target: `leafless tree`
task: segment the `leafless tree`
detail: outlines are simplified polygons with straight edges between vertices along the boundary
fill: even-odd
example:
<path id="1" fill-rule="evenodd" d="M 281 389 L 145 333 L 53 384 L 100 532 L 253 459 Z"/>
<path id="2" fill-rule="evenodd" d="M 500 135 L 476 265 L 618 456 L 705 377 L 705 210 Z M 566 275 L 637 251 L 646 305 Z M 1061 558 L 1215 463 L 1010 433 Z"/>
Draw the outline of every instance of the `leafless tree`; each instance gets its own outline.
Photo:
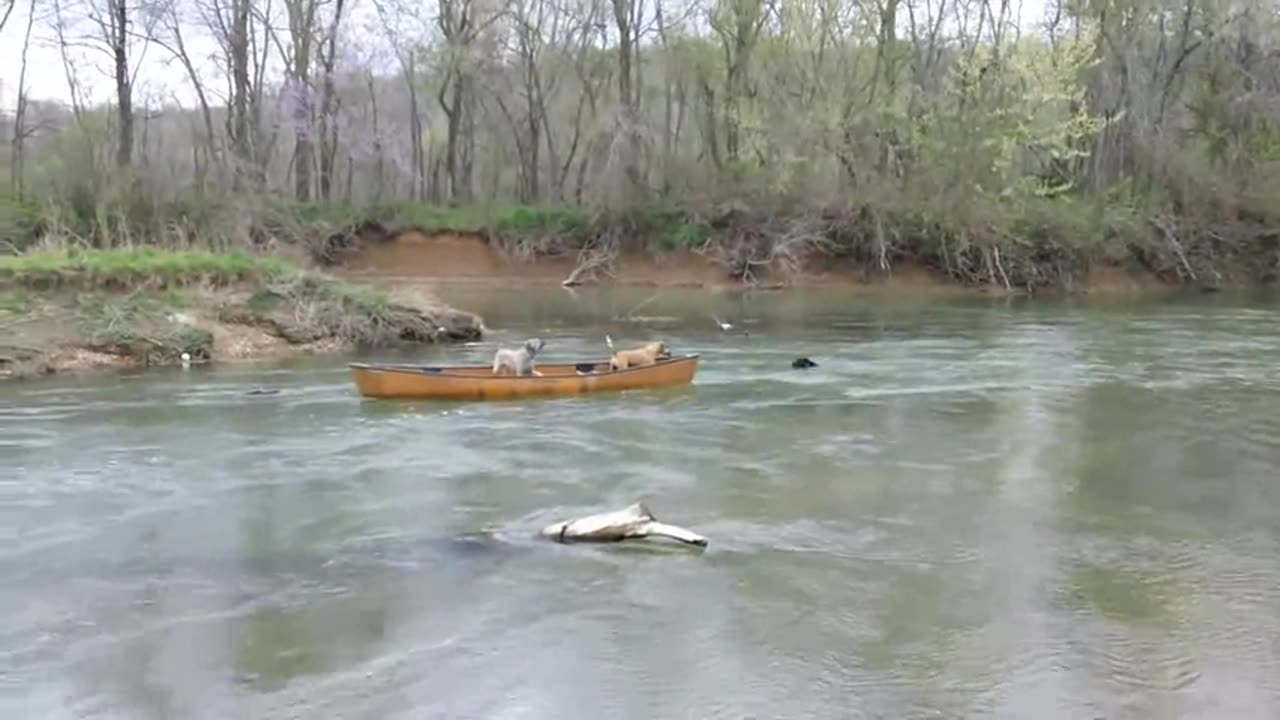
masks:
<path id="1" fill-rule="evenodd" d="M 28 10 L 26 27 L 23 38 L 15 109 L 13 119 L 11 142 L 12 153 L 10 170 L 11 182 L 15 195 L 21 200 L 24 196 L 25 162 L 25 143 L 31 131 L 26 125 L 26 115 L 29 104 L 26 81 L 28 65 L 28 53 L 31 42 L 31 36 L 36 16 L 36 0 L 31 0 Z M 0 32 L 14 6 L 11 2 L 0 22 Z"/>
<path id="2" fill-rule="evenodd" d="M 30 74 L 19 71 L 19 103 L 12 136 L 10 176 L 27 196 L 106 191 L 120 166 L 172 197 L 236 199 L 243 208 L 275 198 L 299 201 L 625 204 L 650 200 L 731 208 L 773 201 L 781 208 L 835 205 L 858 222 L 874 264 L 889 269 L 896 249 L 943 220 L 966 227 L 932 249 L 954 273 L 1016 287 L 1023 270 L 1000 223 L 1035 209 L 1073 219 L 1084 201 L 1160 213 L 1157 237 L 1172 273 L 1209 278 L 1187 217 L 1222 234 L 1239 224 L 1280 225 L 1270 207 L 1280 170 L 1280 10 L 1268 1 L 1171 0 L 1051 3 L 1035 25 L 1009 0 L 439 0 L 37 0 L 31 44 L 44 32 L 61 57 L 71 99 L 66 113 L 31 101 Z M 150 73 L 161 62 L 181 71 L 183 87 L 161 88 Z M 26 4 L 0 0 L 0 19 L 31 20 Z M 928 219 L 906 228 L 895 226 L 905 207 Z M 21 22 L 12 22 L 3 42 L 22 42 Z"/>
<path id="3" fill-rule="evenodd" d="M 3 4 L 4 6 L 2 11 L 0 11 L 0 32 L 2 32 L 10 17 L 14 8 L 17 4 L 17 0 L 5 0 Z"/>

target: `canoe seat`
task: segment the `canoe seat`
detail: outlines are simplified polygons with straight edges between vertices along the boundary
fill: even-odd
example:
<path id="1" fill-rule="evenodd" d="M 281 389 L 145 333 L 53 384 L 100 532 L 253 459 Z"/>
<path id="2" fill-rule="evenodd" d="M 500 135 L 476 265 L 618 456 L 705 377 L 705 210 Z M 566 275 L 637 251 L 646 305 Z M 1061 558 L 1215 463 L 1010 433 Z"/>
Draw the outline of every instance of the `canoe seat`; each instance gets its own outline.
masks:
<path id="1" fill-rule="evenodd" d="M 579 373 L 584 374 L 592 373 L 595 367 L 595 363 L 575 363 L 575 368 Z"/>

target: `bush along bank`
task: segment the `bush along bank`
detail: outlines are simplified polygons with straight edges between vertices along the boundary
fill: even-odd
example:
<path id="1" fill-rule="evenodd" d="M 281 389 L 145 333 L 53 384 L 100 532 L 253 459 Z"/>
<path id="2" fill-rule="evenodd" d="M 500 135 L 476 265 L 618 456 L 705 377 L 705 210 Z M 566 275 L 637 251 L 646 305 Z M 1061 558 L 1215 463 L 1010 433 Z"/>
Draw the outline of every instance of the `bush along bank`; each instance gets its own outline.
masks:
<path id="1" fill-rule="evenodd" d="M 952 206 L 903 198 L 832 203 L 788 202 L 776 197 L 674 204 L 641 204 L 612 209 L 510 206 L 496 209 L 454 208 L 409 204 L 362 207 L 304 207 L 296 211 L 321 227 L 306 248 L 322 264 L 339 265 L 371 244 L 393 242 L 401 232 L 470 234 L 482 239 L 504 255 L 515 260 L 570 259 L 575 265 L 563 284 L 576 285 L 605 281 L 627 256 L 659 256 L 684 253 L 700 256 L 723 271 L 726 280 L 748 284 L 801 284 L 809 273 L 837 266 L 868 283 L 892 275 L 897 268 L 921 268 L 962 286 L 1015 293 L 1072 292 L 1088 288 L 1093 272 L 1106 268 L 1128 271 L 1167 287 L 1218 287 L 1274 284 L 1280 273 L 1280 219 L 1224 209 L 1194 213 L 1139 209 L 1124 203 L 1102 203 L 1082 197 L 1029 197 L 1004 202 L 988 201 Z"/>
<path id="2" fill-rule="evenodd" d="M 251 208 L 207 202 L 194 206 L 158 207 L 146 215 L 102 214 L 123 219 L 109 227 L 85 217 L 68 230 L 62 217 L 28 222 L 7 243 L 27 248 L 49 237 L 83 237 L 91 244 L 113 246 L 122 237 L 147 237 L 158 247 L 241 247 L 272 256 L 289 256 L 320 267 L 342 266 L 370 246 L 391 242 L 408 232 L 427 237 L 439 234 L 472 236 L 514 261 L 560 260 L 573 268 L 562 280 L 567 286 L 607 281 L 629 257 L 696 256 L 721 272 L 726 281 L 751 285 L 804 283 L 814 271 L 835 271 L 869 283 L 909 268 L 925 269 L 949 284 L 1005 292 L 1071 292 L 1087 289 L 1097 269 L 1122 269 L 1162 286 L 1213 288 L 1274 283 L 1280 275 L 1280 215 L 1256 203 L 1247 207 L 1206 201 L 1194 206 L 1067 194 L 1016 193 L 1007 198 L 949 199 L 870 190 L 855 200 L 731 194 L 605 208 L 576 205 L 505 205 L 462 207 L 411 202 L 373 204 L 272 202 Z"/>
<path id="3" fill-rule="evenodd" d="M 405 343 L 437 343 L 476 340 L 482 336 L 482 319 L 431 300 L 400 300 L 374 288 L 351 284 L 321 273 L 301 270 L 279 259 L 238 252 L 218 253 L 137 248 L 110 250 L 47 250 L 0 257 L 0 376 L 17 377 L 90 367 L 125 367 L 176 364 L 185 354 L 192 362 L 277 357 L 299 352 L 357 351 Z"/>

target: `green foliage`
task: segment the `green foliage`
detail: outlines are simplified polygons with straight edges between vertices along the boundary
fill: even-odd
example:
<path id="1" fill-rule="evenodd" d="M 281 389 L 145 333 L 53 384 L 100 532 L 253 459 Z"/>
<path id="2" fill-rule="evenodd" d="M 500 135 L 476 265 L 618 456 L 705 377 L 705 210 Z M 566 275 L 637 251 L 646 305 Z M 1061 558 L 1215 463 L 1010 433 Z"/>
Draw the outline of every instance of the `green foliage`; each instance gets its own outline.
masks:
<path id="1" fill-rule="evenodd" d="M 34 301 L 32 297 L 26 293 L 14 291 L 0 291 L 0 312 L 5 312 L 19 314 L 27 311 L 34 305 Z"/>
<path id="2" fill-rule="evenodd" d="M 252 294 L 246 302 L 246 307 L 255 312 L 269 312 L 278 308 L 282 299 L 281 295 L 276 292 L 266 289 L 259 289 Z"/>
<path id="3" fill-rule="evenodd" d="M 173 343 L 180 352 L 187 352 L 193 357 L 208 357 L 212 348 L 214 340 L 212 333 L 205 329 L 183 323 L 173 335 Z"/>
<path id="4" fill-rule="evenodd" d="M 183 285 L 205 282 L 216 284 L 228 284 L 250 280 L 265 280 L 286 276 L 296 271 L 292 266 L 280 259 L 250 255 L 240 251 L 217 253 L 198 251 L 167 251 L 151 247 L 105 250 L 70 249 L 37 251 L 19 255 L 0 256 L 0 279 L 6 279 L 29 285 L 56 285 L 79 283 L 92 287 L 125 287 L 146 283 L 162 286 Z"/>
<path id="5" fill-rule="evenodd" d="M 647 203 L 633 205 L 599 214 L 592 222 L 589 231 L 596 234 L 602 234 L 616 228 L 622 231 L 624 237 L 632 246 L 642 249 L 675 251 L 695 249 L 705 243 L 710 237 L 710 230 L 704 223 L 691 219 L 686 211 L 679 207 L 667 204 Z"/>
<path id="6" fill-rule="evenodd" d="M 407 202 L 360 205 L 342 202 L 316 203 L 285 203 L 278 205 L 275 211 L 290 214 L 305 222 L 317 222 L 332 226 L 350 226 L 366 221 L 375 221 L 394 227 L 418 227 L 433 231 L 482 232 L 490 228 L 505 232 L 526 233 L 554 231 L 573 233 L 581 229 L 587 221 L 588 211 L 584 208 L 572 206 L 546 206 L 510 205 L 487 207 L 475 205 L 458 207 L 425 203 Z"/>
<path id="7" fill-rule="evenodd" d="M 554 207 L 540 208 L 525 206 L 513 206 L 495 215 L 492 225 L 499 231 L 518 234 L 529 233 L 558 232 L 572 235 L 581 232 L 589 221 L 585 208 L 565 207 Z"/>
<path id="8" fill-rule="evenodd" d="M 228 308 L 222 318 L 267 327 L 291 343 L 300 344 L 335 338 L 361 346 L 376 347 L 398 340 L 435 341 L 444 331 L 429 313 L 394 302 L 388 295 L 374 288 L 346 283 L 318 273 L 303 272 L 258 291 L 240 308 Z"/>
<path id="9" fill-rule="evenodd" d="M 316 273 L 301 273 L 293 279 L 289 291 L 292 297 L 319 301 L 337 306 L 343 313 L 354 312 L 364 314 L 376 314 L 384 312 L 392 305 L 390 298 L 384 292 L 368 286 L 353 285 Z"/>
<path id="10" fill-rule="evenodd" d="M 176 304 L 189 305 L 189 299 L 172 293 L 91 291 L 78 293 L 71 304 L 71 316 L 85 345 L 99 351 L 135 358 L 147 364 L 176 362 L 184 351 L 194 358 L 209 358 L 213 344 L 213 335 L 208 331 L 172 316 Z"/>
<path id="11" fill-rule="evenodd" d="M 972 191 L 1015 199 L 1020 196 L 1057 194 L 1068 188 L 1061 183 L 1047 185 L 1025 171 L 1027 167 L 1074 160 L 1085 155 L 1086 143 L 1103 128 L 1102 121 L 1089 113 L 1083 86 L 1078 79 L 1093 62 L 1094 34 L 1086 31 L 1073 39 L 1063 39 L 1053 47 L 1040 38 L 1027 37 L 1001 48 L 983 46 L 954 63 L 946 81 L 952 93 L 974 110 L 968 116 L 968 142 L 958 148 L 966 160 L 956 171 L 972 179 Z M 972 164 L 973 158 L 983 158 L 980 164 Z M 1000 62 L 999 71 L 991 71 Z M 948 151 L 939 145 L 933 149 Z"/>
<path id="12" fill-rule="evenodd" d="M 391 225 L 424 227 L 428 229 L 467 232 L 477 231 L 486 225 L 489 215 L 481 208 L 473 206 L 459 207 L 412 202 L 399 202 L 363 205 L 341 202 L 318 202 L 302 203 L 282 202 L 276 208 L 277 212 L 293 216 L 305 222 L 316 222 L 333 226 L 352 225 L 371 220 Z"/>
<path id="13" fill-rule="evenodd" d="M 664 249 L 671 251 L 683 251 L 696 249 L 706 244 L 710 237 L 710 229 L 703 224 L 680 223 L 669 228 L 661 234 L 661 244 Z"/>
<path id="14" fill-rule="evenodd" d="M 28 199 L 19 200 L 15 195 L 0 193 L 0 254 L 12 253 L 24 250 L 39 232 L 42 222 L 42 214 L 40 206 L 32 200 Z"/>
<path id="15" fill-rule="evenodd" d="M 634 162 L 617 126 L 617 47 L 590 41 L 592 28 L 538 38 L 533 69 L 517 53 L 493 58 L 469 100 L 463 159 L 472 186 L 458 197 L 484 196 L 481 205 L 461 206 L 410 201 L 294 203 L 286 145 L 273 145 L 261 186 L 246 193 L 213 186 L 217 172 L 197 175 L 204 198 L 187 190 L 185 115 L 155 116 L 147 167 L 118 178 L 111 159 L 112 110 L 98 107 L 49 131 L 30 147 L 28 192 L 38 187 L 40 202 L 0 200 L 0 254 L 24 250 L 43 235 L 102 247 L 253 248 L 295 245 L 321 263 L 340 263 L 369 235 L 349 230 L 371 220 L 388 227 L 481 233 L 517 257 L 567 256 L 592 243 L 628 250 L 681 251 L 719 243 L 726 256 L 751 243 L 765 245 L 794 218 L 821 228 L 831 206 L 853 206 L 868 215 L 830 233 L 839 249 L 883 266 L 902 256 L 924 258 L 963 278 L 989 277 L 996 250 L 1012 276 L 1039 283 L 1034 267 L 1066 267 L 1088 253 L 1117 263 L 1141 254 L 1153 218 L 1185 220 L 1188 253 L 1200 236 L 1206 256 L 1233 252 L 1231 237 L 1248 245 L 1280 222 L 1273 198 L 1280 179 L 1280 127 L 1275 118 L 1278 23 L 1270 5 L 1186 4 L 1169 0 L 1067 3 L 1048 30 L 1031 28 L 992 6 L 984 17 L 939 17 L 934 7 L 798 0 L 770 8 L 756 0 L 712 0 L 698 19 L 676 12 L 665 18 L 661 37 L 636 49 L 632 67 L 643 147 Z M 405 78 L 377 77 L 382 143 L 342 136 L 336 193 L 368 198 L 417 195 L 405 181 L 406 117 L 394 111 Z M 525 103 L 489 104 L 493 92 L 518 97 L 529 68 L 546 83 L 531 99 L 544 102 L 537 173 L 544 203 L 512 204 L 527 194 L 529 142 Z M 442 182 L 445 120 L 432 100 L 441 79 L 417 76 L 427 144 L 426 180 Z M 75 276 L 129 282 L 148 273 L 186 283 L 202 270 L 143 265 L 138 274 L 121 267 L 76 267 Z M 69 264 L 32 258 L 0 275 L 47 280 Z M 709 205 L 723 202 L 751 208 L 745 225 L 702 219 Z M 343 105 L 355 122 L 375 106 L 363 92 L 344 87 Z M 328 290 L 324 302 L 382 312 L 374 299 Z M 733 37 L 768 9 L 768 23 L 752 45 Z M 218 169 L 217 145 L 197 138 L 194 155 Z M 728 67 L 737 57 L 748 57 L 736 86 L 729 87 Z M 264 312 L 290 307 L 273 295 L 254 296 Z M 441 49 L 403 37 L 425 59 Z M 206 268 L 216 279 L 255 271 Z M 519 17 L 502 16 L 493 32 L 508 31 Z M 259 129 L 267 137 L 275 118 L 265 109 Z M 726 146 L 735 127 L 740 151 L 730 158 Z M 548 7 L 548 27 L 557 27 L 562 9 Z M 632 186 L 629 170 L 639 170 L 644 193 Z M 581 194 L 582 207 L 557 200 Z"/>

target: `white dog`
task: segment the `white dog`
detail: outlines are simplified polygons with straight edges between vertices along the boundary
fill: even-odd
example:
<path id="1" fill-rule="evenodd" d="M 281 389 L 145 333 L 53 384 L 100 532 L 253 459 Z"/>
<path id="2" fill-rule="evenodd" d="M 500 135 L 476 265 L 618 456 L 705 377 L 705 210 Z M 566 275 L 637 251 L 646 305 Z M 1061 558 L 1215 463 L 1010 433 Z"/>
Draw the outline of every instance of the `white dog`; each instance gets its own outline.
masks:
<path id="1" fill-rule="evenodd" d="M 495 353 L 492 371 L 497 376 L 503 368 L 508 368 L 516 375 L 525 376 L 529 375 L 542 376 L 542 373 L 536 370 L 534 356 L 544 347 L 544 342 L 538 337 L 527 339 L 520 348 L 514 350 L 508 349 L 500 349 Z"/>

